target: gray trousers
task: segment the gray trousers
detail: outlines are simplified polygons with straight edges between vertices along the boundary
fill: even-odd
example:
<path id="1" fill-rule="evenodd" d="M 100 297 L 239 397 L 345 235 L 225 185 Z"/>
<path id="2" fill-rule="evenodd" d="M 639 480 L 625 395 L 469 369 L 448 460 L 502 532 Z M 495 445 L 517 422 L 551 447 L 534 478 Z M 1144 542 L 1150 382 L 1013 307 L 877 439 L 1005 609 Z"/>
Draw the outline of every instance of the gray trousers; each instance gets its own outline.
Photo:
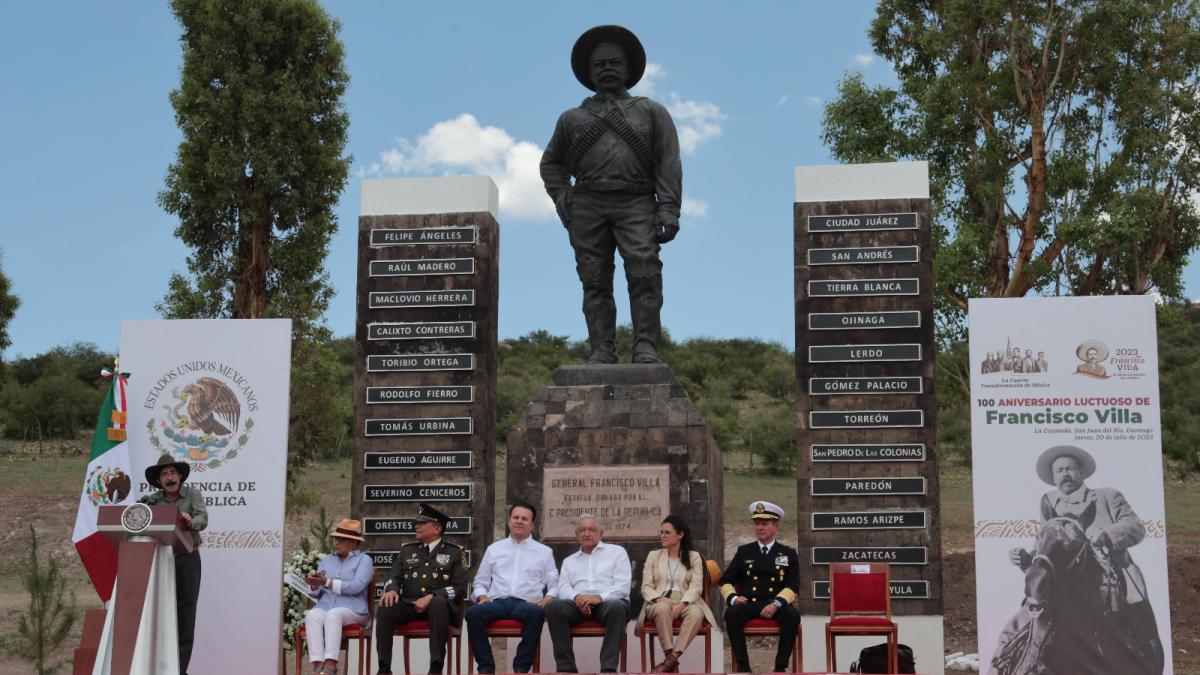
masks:
<path id="1" fill-rule="evenodd" d="M 602 672 L 616 672 L 619 667 L 621 647 L 627 623 L 631 616 L 631 608 L 628 600 L 610 600 L 593 607 L 591 616 L 586 618 L 573 601 L 557 599 L 547 604 L 545 615 L 552 641 L 557 673 L 578 673 L 569 628 L 588 619 L 594 619 L 605 625 L 605 634 L 602 640 L 600 662 Z"/>

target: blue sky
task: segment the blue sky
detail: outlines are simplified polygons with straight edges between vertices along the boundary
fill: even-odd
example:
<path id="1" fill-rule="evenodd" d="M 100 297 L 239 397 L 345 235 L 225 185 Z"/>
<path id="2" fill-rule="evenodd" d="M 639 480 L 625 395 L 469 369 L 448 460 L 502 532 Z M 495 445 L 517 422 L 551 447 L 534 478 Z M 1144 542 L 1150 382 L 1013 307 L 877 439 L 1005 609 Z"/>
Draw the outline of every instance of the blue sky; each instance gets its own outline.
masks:
<path id="1" fill-rule="evenodd" d="M 352 176 L 335 211 L 341 224 L 326 265 L 337 294 L 327 318 L 337 336 L 354 332 L 355 234 L 362 178 L 489 173 L 501 187 L 500 337 L 514 337 L 539 328 L 579 338 L 585 333 L 570 246 L 529 168 L 550 135 L 558 114 L 588 93 L 572 77 L 567 57 L 577 35 L 599 23 L 622 23 L 640 36 L 652 65 L 640 90 L 670 106 L 684 142 L 685 213 L 680 237 L 664 249 L 665 324 L 676 338 L 751 336 L 793 345 L 792 236 L 793 166 L 831 162 L 819 138 L 820 109 L 847 71 L 860 70 L 875 84 L 894 81 L 887 64 L 872 56 L 865 32 L 874 10 L 872 2 L 589 2 L 324 2 L 341 24 L 351 82 L 345 101 L 351 120 Z M 0 79 L 6 104 L 0 107 L 0 251 L 22 306 L 9 328 L 13 343 L 4 357 L 30 356 L 73 340 L 116 349 L 120 319 L 152 319 L 171 271 L 184 269 L 185 248 L 171 235 L 175 222 L 154 203 L 179 139 L 167 95 L 179 80 L 178 28 L 165 3 L 19 3 L 8 6 L 0 30 Z M 1186 275 L 1189 296 L 1200 296 L 1200 274 L 1193 264 Z"/>

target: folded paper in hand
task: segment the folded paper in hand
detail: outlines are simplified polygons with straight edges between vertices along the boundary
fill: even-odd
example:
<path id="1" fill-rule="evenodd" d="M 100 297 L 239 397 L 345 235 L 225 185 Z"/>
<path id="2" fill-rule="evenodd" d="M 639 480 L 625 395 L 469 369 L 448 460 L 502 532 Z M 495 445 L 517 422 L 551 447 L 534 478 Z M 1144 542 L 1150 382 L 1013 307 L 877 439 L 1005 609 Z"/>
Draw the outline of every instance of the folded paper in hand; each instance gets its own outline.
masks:
<path id="1" fill-rule="evenodd" d="M 300 577 L 294 573 L 290 572 L 286 572 L 284 576 L 284 583 L 300 594 L 309 599 L 315 601 L 319 594 L 319 589 L 314 590 Z"/>

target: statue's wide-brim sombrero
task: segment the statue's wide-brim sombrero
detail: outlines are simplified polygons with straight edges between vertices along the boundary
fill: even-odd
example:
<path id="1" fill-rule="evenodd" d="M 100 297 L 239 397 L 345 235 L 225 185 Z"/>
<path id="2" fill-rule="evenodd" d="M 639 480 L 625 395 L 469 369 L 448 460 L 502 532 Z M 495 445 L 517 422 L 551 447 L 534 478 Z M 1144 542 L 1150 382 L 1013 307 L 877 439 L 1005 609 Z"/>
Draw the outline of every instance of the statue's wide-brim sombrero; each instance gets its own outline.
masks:
<path id="1" fill-rule="evenodd" d="M 187 462 L 177 461 L 170 455 L 163 454 L 156 463 L 145 470 L 145 475 L 148 483 L 153 487 L 159 489 L 163 489 L 159 479 L 162 470 L 169 466 L 173 466 L 179 474 L 181 484 L 186 481 L 190 473 L 190 466 Z"/>
<path id="2" fill-rule="evenodd" d="M 1092 455 L 1082 448 L 1069 445 L 1061 445 L 1049 448 L 1042 453 L 1037 462 L 1037 473 L 1040 479 L 1050 485 L 1055 485 L 1053 478 L 1052 467 L 1053 462 L 1059 458 L 1065 456 L 1072 457 L 1078 462 L 1081 473 L 1080 480 L 1086 479 L 1093 475 L 1096 469 L 1096 462 Z"/>
<path id="3" fill-rule="evenodd" d="M 1097 357 L 1099 361 L 1103 361 L 1107 359 L 1109 355 L 1109 351 L 1107 347 L 1104 343 L 1097 340 L 1086 340 L 1077 347 L 1076 353 L 1078 358 L 1082 361 L 1087 361 L 1087 351 L 1090 349 L 1096 349 L 1097 353 Z"/>
<path id="4" fill-rule="evenodd" d="M 590 77 L 590 60 L 593 50 L 602 43 L 611 43 L 623 48 L 627 64 L 626 88 L 632 88 L 643 76 L 646 66 L 646 53 L 639 39 L 630 31 L 622 26 L 612 25 L 601 25 L 589 29 L 578 38 L 571 52 L 571 66 L 578 81 L 590 90 L 595 91 L 596 87 Z"/>

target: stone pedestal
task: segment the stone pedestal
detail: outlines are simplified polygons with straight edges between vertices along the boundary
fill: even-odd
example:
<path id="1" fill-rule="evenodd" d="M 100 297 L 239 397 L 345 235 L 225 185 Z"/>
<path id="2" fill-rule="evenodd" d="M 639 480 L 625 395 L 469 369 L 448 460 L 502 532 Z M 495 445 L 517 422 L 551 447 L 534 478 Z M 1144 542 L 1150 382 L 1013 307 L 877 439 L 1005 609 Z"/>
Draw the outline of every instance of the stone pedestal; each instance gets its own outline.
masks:
<path id="1" fill-rule="evenodd" d="M 689 523 L 696 550 L 724 565 L 722 456 L 703 419 L 667 365 L 564 365 L 555 372 L 555 385 L 540 390 L 509 432 L 507 444 L 507 501 L 526 500 L 538 508 L 537 536 L 554 549 L 557 562 L 579 549 L 573 535 L 575 521 L 582 512 L 597 514 L 606 530 L 604 540 L 625 546 L 633 563 L 634 585 L 631 592 L 635 611 L 640 607 L 641 570 L 647 554 L 659 546 L 657 531 L 666 514 L 680 515 Z"/>

